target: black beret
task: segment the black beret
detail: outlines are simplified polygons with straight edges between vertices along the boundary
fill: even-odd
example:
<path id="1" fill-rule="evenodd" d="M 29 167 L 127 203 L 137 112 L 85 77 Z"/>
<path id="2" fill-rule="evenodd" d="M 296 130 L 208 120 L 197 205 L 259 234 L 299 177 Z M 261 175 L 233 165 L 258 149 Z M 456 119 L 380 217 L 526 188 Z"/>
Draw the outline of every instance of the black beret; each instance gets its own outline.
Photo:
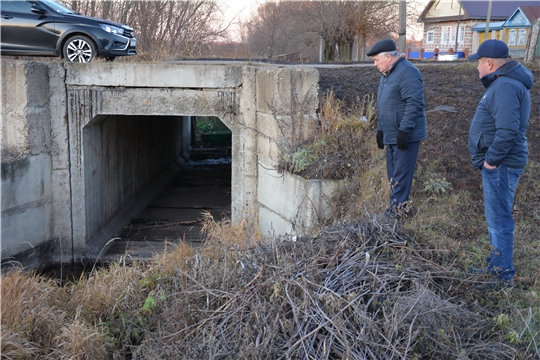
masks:
<path id="1" fill-rule="evenodd" d="M 374 56 L 380 53 L 385 52 L 396 51 L 397 49 L 396 45 L 392 39 L 387 38 L 379 41 L 367 52 L 367 56 Z"/>

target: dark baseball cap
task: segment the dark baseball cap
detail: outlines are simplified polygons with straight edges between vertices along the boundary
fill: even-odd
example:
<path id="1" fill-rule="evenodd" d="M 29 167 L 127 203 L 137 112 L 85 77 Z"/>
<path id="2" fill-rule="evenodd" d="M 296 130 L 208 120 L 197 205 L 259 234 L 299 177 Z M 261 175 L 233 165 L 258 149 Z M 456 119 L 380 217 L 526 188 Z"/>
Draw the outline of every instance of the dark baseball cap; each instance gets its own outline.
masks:
<path id="1" fill-rule="evenodd" d="M 507 45 L 503 41 L 494 39 L 490 39 L 483 42 L 479 47 L 476 54 L 473 54 L 468 57 L 469 60 L 474 60 L 478 59 L 482 57 L 491 58 L 509 58 L 509 51 Z"/>
<path id="2" fill-rule="evenodd" d="M 379 41 L 367 52 L 367 56 L 374 56 L 378 54 L 383 52 L 387 52 L 396 51 L 397 49 L 396 45 L 392 39 L 387 38 Z"/>

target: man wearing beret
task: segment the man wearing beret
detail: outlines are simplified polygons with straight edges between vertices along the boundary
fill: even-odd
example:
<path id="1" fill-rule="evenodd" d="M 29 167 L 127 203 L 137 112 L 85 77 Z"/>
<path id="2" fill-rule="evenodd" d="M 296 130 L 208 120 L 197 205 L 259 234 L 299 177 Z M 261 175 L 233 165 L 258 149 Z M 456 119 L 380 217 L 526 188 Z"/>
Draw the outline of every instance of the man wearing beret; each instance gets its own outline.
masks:
<path id="1" fill-rule="evenodd" d="M 420 142 L 427 137 L 427 127 L 425 111 L 423 79 L 418 69 L 405 58 L 404 54 L 399 54 L 393 39 L 383 39 L 375 44 L 366 54 L 374 58 L 374 64 L 382 74 L 378 88 L 377 105 L 377 117 L 378 121 L 376 139 L 377 144 L 380 149 L 386 148 L 386 160 L 387 174 L 391 187 L 390 205 L 385 212 L 386 216 L 398 218 L 407 213 L 409 200 Z"/>
<path id="2" fill-rule="evenodd" d="M 479 47 L 477 53 L 469 56 L 469 60 L 477 60 L 480 80 L 486 89 L 484 95 L 480 101 L 470 126 L 468 144 L 474 168 L 481 170 L 483 183 L 485 215 L 492 250 L 486 260 L 487 268 L 469 268 L 471 273 L 492 275 L 489 281 L 476 287 L 480 290 L 498 289 L 512 287 L 515 271 L 513 263 L 514 231 L 514 222 L 512 211 L 515 191 L 520 177 L 528 160 L 528 145 L 526 135 L 530 113 L 530 89 L 534 84 L 532 73 L 526 67 L 514 60 L 510 60 L 508 46 L 501 40 L 486 40 Z"/>

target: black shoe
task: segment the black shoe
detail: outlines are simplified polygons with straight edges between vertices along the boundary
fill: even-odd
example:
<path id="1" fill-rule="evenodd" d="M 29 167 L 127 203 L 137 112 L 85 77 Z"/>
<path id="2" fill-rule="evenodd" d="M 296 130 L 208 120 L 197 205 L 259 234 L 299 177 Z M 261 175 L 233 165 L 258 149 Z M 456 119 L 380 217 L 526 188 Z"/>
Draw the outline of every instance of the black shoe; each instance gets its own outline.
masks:
<path id="1" fill-rule="evenodd" d="M 475 289 L 479 291 L 497 291 L 505 289 L 509 289 L 513 287 L 513 281 L 512 279 L 508 280 L 504 280 L 497 277 L 494 277 L 489 280 L 488 281 L 481 284 L 475 286 Z"/>

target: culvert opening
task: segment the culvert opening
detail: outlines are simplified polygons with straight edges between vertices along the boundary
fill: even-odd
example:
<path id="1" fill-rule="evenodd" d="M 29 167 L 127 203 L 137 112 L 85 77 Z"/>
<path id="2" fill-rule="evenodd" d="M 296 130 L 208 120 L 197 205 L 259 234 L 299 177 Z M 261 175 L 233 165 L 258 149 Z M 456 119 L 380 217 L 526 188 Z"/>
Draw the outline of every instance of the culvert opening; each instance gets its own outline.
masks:
<path id="1" fill-rule="evenodd" d="M 132 218 L 124 227 L 122 232 L 103 256 L 103 260 L 117 258 L 127 253 L 134 258 L 149 258 L 163 249 L 166 243 L 177 243 L 184 241 L 197 247 L 202 241 L 201 226 L 202 212 L 208 212 L 217 220 L 231 217 L 231 168 L 232 164 L 231 147 L 232 132 L 217 117 L 185 117 L 184 121 L 190 121 L 190 133 L 189 160 L 172 179 L 144 209 L 138 216 Z"/>
<path id="2" fill-rule="evenodd" d="M 130 263 L 135 260 L 149 260 L 156 254 L 162 253 L 167 243 L 179 243 L 183 241 L 197 247 L 201 242 L 201 213 L 206 210 L 217 220 L 231 217 L 231 186 L 232 170 L 231 131 L 217 118 L 166 116 L 98 116 L 84 128 L 82 141 L 85 188 L 84 205 L 86 209 L 85 228 L 95 234 L 87 244 L 92 247 L 92 240 L 99 236 L 107 221 L 114 224 L 114 235 L 106 234 L 106 240 L 101 242 L 95 253 L 97 258 L 80 258 L 68 265 L 66 261 L 56 261 L 43 267 L 40 272 L 61 279 L 75 279 L 95 268 L 105 266 L 116 261 Z M 190 160 L 173 176 L 160 186 L 156 196 L 145 198 L 141 189 L 166 170 L 171 163 L 175 163 L 174 158 L 187 151 Z M 144 199 L 135 211 L 117 217 L 124 220 L 117 223 L 115 217 L 105 217 L 116 208 L 128 208 L 121 203 L 138 202 L 138 195 Z M 205 136 L 216 133 L 220 134 L 217 138 Z"/>

